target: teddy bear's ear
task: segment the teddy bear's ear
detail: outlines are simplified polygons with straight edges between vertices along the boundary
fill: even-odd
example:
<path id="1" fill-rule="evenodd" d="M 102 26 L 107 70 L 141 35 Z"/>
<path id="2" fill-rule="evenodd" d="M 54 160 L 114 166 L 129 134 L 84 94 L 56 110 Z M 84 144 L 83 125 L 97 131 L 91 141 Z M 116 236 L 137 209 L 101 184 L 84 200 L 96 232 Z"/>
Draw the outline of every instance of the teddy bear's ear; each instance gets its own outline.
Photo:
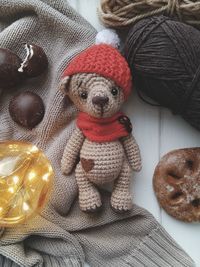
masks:
<path id="1" fill-rule="evenodd" d="M 59 85 L 59 91 L 60 89 L 63 93 L 67 94 L 69 90 L 69 88 L 70 76 L 65 76 L 67 77 L 64 77 L 61 81 Z"/>

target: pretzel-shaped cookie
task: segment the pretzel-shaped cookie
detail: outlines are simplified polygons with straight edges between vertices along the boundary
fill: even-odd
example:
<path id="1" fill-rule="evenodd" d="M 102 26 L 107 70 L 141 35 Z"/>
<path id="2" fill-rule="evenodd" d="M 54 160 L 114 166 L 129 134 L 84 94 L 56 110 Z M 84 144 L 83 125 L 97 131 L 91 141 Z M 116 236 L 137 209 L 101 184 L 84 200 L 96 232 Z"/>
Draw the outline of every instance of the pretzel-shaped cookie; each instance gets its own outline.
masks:
<path id="1" fill-rule="evenodd" d="M 186 148 L 172 151 L 165 155 L 161 160 L 157 166 L 154 173 L 153 182 L 154 190 L 158 200 L 162 208 L 169 214 L 177 219 L 188 222 L 194 222 L 200 221 L 200 148 Z"/>

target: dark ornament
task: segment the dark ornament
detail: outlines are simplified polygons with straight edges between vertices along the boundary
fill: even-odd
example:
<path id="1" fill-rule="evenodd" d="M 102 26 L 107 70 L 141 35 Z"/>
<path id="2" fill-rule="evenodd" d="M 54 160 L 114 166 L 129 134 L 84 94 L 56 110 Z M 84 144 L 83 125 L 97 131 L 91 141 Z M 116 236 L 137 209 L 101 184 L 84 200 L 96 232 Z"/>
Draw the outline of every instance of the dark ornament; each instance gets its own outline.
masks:
<path id="1" fill-rule="evenodd" d="M 32 92 L 28 91 L 17 94 L 17 95 L 10 101 L 9 110 L 11 118 L 18 124 L 26 128 L 31 129 L 33 128 L 41 122 L 43 118 L 45 110 L 43 102 L 41 98 L 36 94 Z"/>
<path id="2" fill-rule="evenodd" d="M 21 63 L 21 59 L 14 53 L 11 50 L 3 48 L 0 48 L 0 88 L 3 89 L 11 88 L 20 84 L 24 77 L 22 73 L 18 72 L 18 68 L 19 68 Z"/>
<path id="3" fill-rule="evenodd" d="M 48 60 L 46 55 L 44 51 L 40 46 L 33 44 L 25 44 L 26 53 L 27 53 L 25 58 L 20 67 L 18 71 L 22 73 L 24 73 L 25 76 L 30 78 L 39 76 L 40 75 L 47 69 L 48 64 Z"/>

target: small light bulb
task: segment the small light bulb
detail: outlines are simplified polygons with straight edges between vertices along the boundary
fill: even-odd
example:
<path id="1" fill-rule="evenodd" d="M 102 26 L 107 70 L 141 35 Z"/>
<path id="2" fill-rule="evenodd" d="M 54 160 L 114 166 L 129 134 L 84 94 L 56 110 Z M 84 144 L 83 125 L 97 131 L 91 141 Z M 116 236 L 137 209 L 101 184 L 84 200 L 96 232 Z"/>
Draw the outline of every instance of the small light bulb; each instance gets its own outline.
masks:
<path id="1" fill-rule="evenodd" d="M 44 181 L 48 181 L 49 179 L 49 174 L 47 173 L 45 174 L 44 174 L 42 178 Z"/>
<path id="2" fill-rule="evenodd" d="M 13 194 L 15 191 L 13 187 L 9 187 L 8 190 L 9 192 Z"/>
<path id="3" fill-rule="evenodd" d="M 23 202 L 23 209 L 24 211 L 28 211 L 29 209 L 29 205 L 25 202 Z"/>
<path id="4" fill-rule="evenodd" d="M 38 152 L 38 148 L 36 146 L 32 146 L 31 150 L 30 148 L 30 153 Z"/>
<path id="5" fill-rule="evenodd" d="M 33 171 L 32 171 L 28 174 L 28 178 L 30 181 L 36 177 L 36 173 Z"/>
<path id="6" fill-rule="evenodd" d="M 13 175 L 13 180 L 16 185 L 19 181 L 19 178 L 16 174 L 14 177 Z"/>

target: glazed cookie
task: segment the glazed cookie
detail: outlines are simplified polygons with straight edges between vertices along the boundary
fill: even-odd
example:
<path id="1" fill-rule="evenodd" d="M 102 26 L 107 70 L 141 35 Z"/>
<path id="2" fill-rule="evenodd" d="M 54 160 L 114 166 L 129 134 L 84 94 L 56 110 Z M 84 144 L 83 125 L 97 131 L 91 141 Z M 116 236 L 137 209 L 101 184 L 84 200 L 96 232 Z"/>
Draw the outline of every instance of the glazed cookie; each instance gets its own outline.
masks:
<path id="1" fill-rule="evenodd" d="M 161 160 L 157 166 L 154 173 L 153 182 L 154 190 L 158 200 L 162 208 L 169 214 L 177 219 L 188 222 L 200 222 L 200 148 L 186 148 L 172 151 L 165 155 Z"/>

